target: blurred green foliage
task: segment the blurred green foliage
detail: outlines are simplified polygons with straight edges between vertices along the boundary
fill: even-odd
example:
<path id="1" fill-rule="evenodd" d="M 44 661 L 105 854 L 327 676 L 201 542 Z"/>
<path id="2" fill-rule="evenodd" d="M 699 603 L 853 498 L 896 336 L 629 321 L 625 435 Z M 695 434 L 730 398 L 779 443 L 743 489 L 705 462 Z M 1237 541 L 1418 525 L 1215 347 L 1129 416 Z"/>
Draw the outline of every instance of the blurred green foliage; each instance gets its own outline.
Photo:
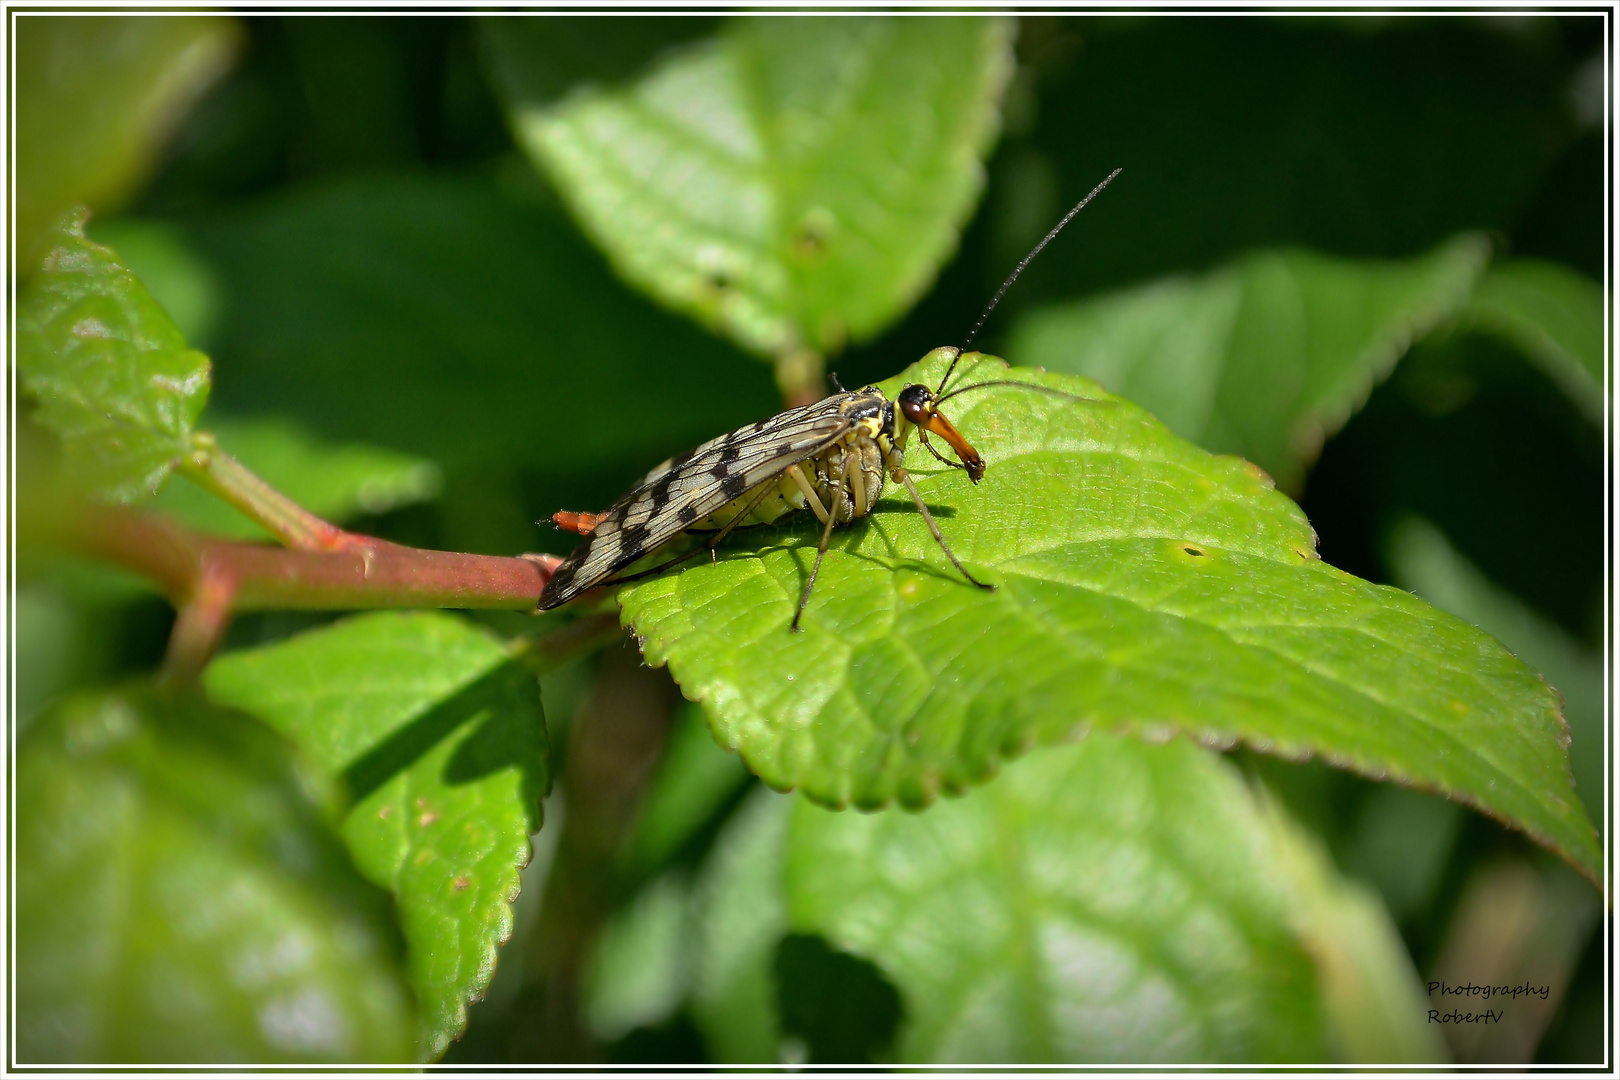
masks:
<path id="1" fill-rule="evenodd" d="M 31 988 L 19 1005 L 19 1059 L 36 1061 L 309 1062 L 340 1060 L 401 1061 L 411 1059 L 411 1008 L 385 906 L 339 850 L 309 794 L 319 785 L 273 735 L 246 717 L 188 699 L 133 689 L 72 695 L 16 748 L 22 817 L 17 839 L 19 946 L 17 975 Z"/>
<path id="2" fill-rule="evenodd" d="M 1428 254 L 1407 261 L 1351 262 L 1294 250 L 1255 252 L 1195 280 L 1172 278 L 1086 300 L 1040 308 L 1019 319 L 1007 351 L 1024 364 L 1087 375 L 1144 405 L 1180 435 L 1213 451 L 1238 454 L 1268 470 L 1285 490 L 1298 491 L 1306 467 L 1414 340 L 1453 319 L 1467 303 L 1491 253 L 1484 237 L 1464 234 Z"/>
<path id="3" fill-rule="evenodd" d="M 216 15 L 151 18 L 29 16 L 17 21 L 16 52 L 17 252 L 21 274 L 28 277 L 47 245 L 46 233 L 61 214 L 82 201 L 98 208 L 117 208 L 133 195 L 148 176 L 169 135 L 193 103 L 228 68 L 242 34 L 238 24 Z"/>
<path id="4" fill-rule="evenodd" d="M 1346 998 L 1417 1004 L 1406 958 L 1389 934 L 1368 933 L 1367 921 L 1314 912 L 1320 896 L 1344 892 L 1341 882 L 1321 883 L 1324 868 L 1272 834 L 1277 827 L 1231 765 L 1182 740 L 1161 747 L 1098 734 L 1077 744 L 1016 762 L 984 798 L 956 801 L 925 815 L 834 815 L 799 801 L 790 824 L 784 878 L 789 924 L 878 962 L 900 985 L 911 1008 L 897 1060 L 1002 1061 L 1438 1060 L 1441 1042 L 1416 1008 L 1392 1009 L 1386 1021 L 1358 1027 Z M 1360 952 L 1361 966 L 1353 973 L 1331 959 Z M 1062 977 L 1075 966 L 1092 974 L 1083 980 Z"/>
<path id="5" fill-rule="evenodd" d="M 1327 564 L 1408 589 L 1498 639 L 1564 694 L 1577 794 L 1591 806 L 1603 773 L 1602 702 L 1602 63 L 1597 20 L 1576 18 L 1032 18 L 931 25 L 951 62 L 909 40 L 920 28 L 844 19 L 837 25 L 699 18 L 28 18 L 17 33 L 19 272 L 34 278 L 17 341 L 29 432 L 20 483 L 48 475 L 43 427 L 99 468 L 113 495 L 152 490 L 196 423 L 308 506 L 398 542 L 503 554 L 569 545 L 534 518 L 605 505 L 656 460 L 779 407 L 770 370 L 661 303 L 756 347 L 754 325 L 659 284 L 693 250 L 692 199 L 745 258 L 722 284 L 774 293 L 772 315 L 849 386 L 885 378 L 966 331 L 998 282 L 1061 213 L 1115 165 L 1127 170 L 1028 271 L 978 343 L 1014 361 L 1096 376 L 1207 450 L 1251 454 L 1300 498 Z M 1451 802 L 1314 763 L 1093 734 L 1074 747 L 1036 750 L 975 792 L 922 813 L 837 814 L 760 789 L 626 644 L 532 676 L 520 617 L 254 615 L 238 619 L 199 696 L 146 686 L 173 617 L 149 591 L 28 545 L 16 604 L 20 706 L 33 722 L 18 748 L 19 1060 L 154 1061 L 447 1061 L 1256 1060 L 1599 1060 L 1603 969 L 1592 890 L 1501 825 Z M 1536 978 L 1554 985 L 1547 1010 L 1520 1012 L 1509 1041 L 1435 1040 L 1417 980 Z M 670 115 L 729 117 L 758 145 L 734 199 L 693 177 L 714 153 L 613 126 L 647 95 Z M 78 201 L 97 213 L 78 249 L 122 301 L 123 337 L 85 335 L 61 267 L 38 274 L 46 229 Z M 163 362 L 209 350 L 217 424 L 199 394 L 130 411 L 111 438 L 97 419 L 176 373 L 128 366 L 106 402 L 83 397 L 75 356 L 101 376 L 149 337 Z M 221 533 L 241 530 L 172 479 L 154 506 Z M 1045 402 L 967 408 L 986 427 L 1048 419 Z M 758 196 L 784 212 L 773 230 L 728 232 Z M 763 679 L 777 664 L 712 647 L 703 660 Z M 1507 664 L 1497 645 L 1446 619 L 1454 646 Z M 977 520 L 964 491 L 945 483 L 946 532 Z M 586 179 L 627 154 L 643 173 L 624 189 Z M 847 614 L 866 580 L 854 573 L 815 602 Z M 709 721 L 743 715 L 723 678 L 710 686 Z M 917 558 L 933 557 L 899 504 L 888 514 Z M 596 158 L 561 148 L 594 115 Z M 858 238 L 821 228 L 877 206 Z M 735 94 L 691 81 L 728 63 Z M 551 780 L 536 862 L 519 874 Z M 1018 502 L 1042 528 L 1042 487 Z M 868 676 L 914 670 L 896 653 Z M 757 537 L 705 572 L 724 576 Z"/>

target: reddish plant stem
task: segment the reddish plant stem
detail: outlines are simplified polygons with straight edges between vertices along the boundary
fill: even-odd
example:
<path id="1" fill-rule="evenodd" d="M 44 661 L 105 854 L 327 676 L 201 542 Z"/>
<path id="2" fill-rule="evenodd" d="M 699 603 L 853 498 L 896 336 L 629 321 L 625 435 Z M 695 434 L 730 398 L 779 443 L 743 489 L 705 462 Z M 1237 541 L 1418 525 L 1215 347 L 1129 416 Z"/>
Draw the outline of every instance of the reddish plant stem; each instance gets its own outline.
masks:
<path id="1" fill-rule="evenodd" d="M 412 548 L 341 529 L 296 504 L 219 448 L 210 434 L 197 433 L 192 454 L 177 463 L 180 472 L 252 518 L 278 538 L 287 548 L 208 538 L 167 519 L 93 506 L 64 518 L 66 545 L 84 554 L 128 568 L 158 583 L 178 610 L 162 672 L 167 680 L 186 681 L 195 678 L 216 648 L 234 612 L 271 609 L 328 610 L 429 607 L 534 610 L 540 593 L 561 559 L 546 555 L 505 558 Z"/>
<path id="2" fill-rule="evenodd" d="M 177 619 L 171 631 L 161 674 L 163 681 L 186 683 L 195 679 L 215 650 L 229 624 L 235 584 L 225 567 L 204 560 L 190 596 L 185 602 L 177 605 Z"/>
<path id="3" fill-rule="evenodd" d="M 102 508 L 87 509 L 66 540 L 83 554 L 121 565 L 158 583 L 178 608 L 201 598 L 199 590 L 210 597 L 222 592 L 229 612 L 275 609 L 328 610 L 426 607 L 533 610 L 540 593 L 560 559 L 554 556 L 501 557 L 418 549 L 349 533 L 354 543 L 342 551 L 289 550 L 261 544 L 209 539 L 164 518 Z"/>

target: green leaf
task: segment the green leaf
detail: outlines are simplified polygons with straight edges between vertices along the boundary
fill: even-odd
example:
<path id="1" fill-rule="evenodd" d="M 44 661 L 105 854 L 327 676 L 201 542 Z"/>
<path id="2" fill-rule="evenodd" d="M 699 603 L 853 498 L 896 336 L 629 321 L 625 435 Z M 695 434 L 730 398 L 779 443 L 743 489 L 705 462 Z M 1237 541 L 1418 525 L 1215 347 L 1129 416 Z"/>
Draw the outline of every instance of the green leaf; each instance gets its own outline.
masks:
<path id="1" fill-rule="evenodd" d="M 1261 751 L 1292 758 L 1316 755 L 1338 766 L 1448 794 L 1522 829 L 1593 875 L 1600 861 L 1591 826 L 1571 789 L 1556 694 L 1491 639 L 1399 590 L 1369 584 L 1319 562 L 1304 515 L 1247 462 L 1204 454 L 1122 399 L 1070 400 L 1004 386 L 954 399 L 951 417 L 990 465 L 979 487 L 909 446 L 907 462 L 957 556 L 999 590 L 971 589 L 949 565 L 910 502 L 890 495 L 871 516 L 836 533 L 799 635 L 788 629 L 820 531 L 806 514 L 732 540 L 720 558 L 626 587 L 619 594 L 624 620 L 641 636 L 649 663 L 666 663 L 688 697 L 703 702 L 716 736 L 768 783 L 834 806 L 922 805 L 986 779 L 1008 755 L 1035 743 L 1069 740 L 1090 727 L 1156 737 L 1179 733 L 1222 747 L 1240 740 Z M 969 362 L 962 385 L 988 375 L 1099 397 L 1092 383 L 997 366 L 992 357 Z M 945 364 L 941 349 L 894 381 L 938 382 Z"/>
<path id="2" fill-rule="evenodd" d="M 1490 580 L 1458 552 L 1436 526 L 1422 519 L 1408 518 L 1399 523 L 1389 536 L 1388 557 L 1396 583 L 1446 611 L 1492 635 L 1553 685 L 1563 698 L 1571 765 L 1577 793 L 1595 822 L 1603 823 L 1604 729 L 1603 665 L 1601 656 L 1573 639 L 1566 631 Z"/>
<path id="3" fill-rule="evenodd" d="M 78 14 L 54 17 L 31 15 L 16 22 L 15 56 L 18 265 L 27 274 L 49 242 L 45 237 L 53 222 L 74 203 L 84 202 L 99 210 L 115 207 L 145 177 L 165 136 L 195 99 L 222 74 L 234 56 L 239 33 L 235 20 L 219 16 L 171 15 L 162 17 L 94 16 Z"/>
<path id="4" fill-rule="evenodd" d="M 1425 256 L 1403 261 L 1344 260 L 1296 250 L 1259 251 L 1199 277 L 1174 277 L 1108 295 L 1040 309 L 1019 320 L 1007 351 L 1019 364 L 1084 375 L 1145 406 L 1180 435 L 1215 452 L 1242 454 L 1269 471 L 1285 489 L 1296 490 L 1327 437 L 1337 431 L 1414 341 L 1460 311 L 1489 259 L 1489 245 L 1483 237 L 1463 234 Z"/>
<path id="5" fill-rule="evenodd" d="M 20 734 L 36 719 L 43 707 L 70 685 L 76 668 L 91 667 L 98 658 L 80 613 L 61 590 L 36 582 L 29 582 L 18 586 L 12 594 L 12 611 L 14 620 L 15 666 L 14 731 Z"/>
<path id="6" fill-rule="evenodd" d="M 360 514 L 376 514 L 431 499 L 438 495 L 443 480 L 437 466 L 421 458 L 367 445 L 333 445 L 316 438 L 294 421 L 278 418 L 231 420 L 216 418 L 207 425 L 223 447 L 272 486 L 312 512 L 330 521 L 345 522 Z M 241 539 L 267 539 L 269 534 L 237 510 L 194 484 L 168 483 L 153 505 L 206 532 Z"/>
<path id="7" fill-rule="evenodd" d="M 497 946 L 509 937 L 521 868 L 530 860 L 529 834 L 539 829 L 539 800 L 548 784 L 545 730 L 537 685 L 492 637 L 458 619 L 437 613 L 381 613 L 353 618 L 270 646 L 224 655 L 206 669 L 205 684 L 213 697 L 259 716 L 306 751 L 320 768 L 345 781 L 352 799 L 340 830 L 361 873 L 394 893 L 408 950 L 408 974 L 423 1014 L 420 1051 L 428 1061 L 437 1058 L 466 1025 L 466 1005 L 481 998 L 494 971 Z"/>
<path id="8" fill-rule="evenodd" d="M 671 857 L 714 817 L 726 802 L 748 780 L 750 775 L 739 757 L 718 747 L 710 736 L 700 708 L 690 704 L 682 708 L 671 731 L 658 771 L 647 788 L 630 841 L 626 859 L 632 873 L 647 872 Z"/>
<path id="9" fill-rule="evenodd" d="M 167 315 L 111 251 L 84 238 L 85 211 L 70 212 L 58 223 L 43 268 L 21 300 L 18 321 L 17 357 L 21 384 L 38 405 L 36 419 L 63 440 L 69 462 L 108 500 L 129 503 L 153 493 L 178 457 L 188 452 L 191 428 L 206 401 L 210 385 L 208 358 L 188 347 Z"/>
<path id="10" fill-rule="evenodd" d="M 1337 971 L 1318 934 L 1349 952 L 1358 947 L 1378 957 L 1364 968 L 1375 989 L 1412 1008 L 1386 1022 L 1424 1042 L 1415 977 L 1391 928 L 1374 906 L 1363 924 L 1334 925 L 1321 908 L 1342 898 L 1343 884 L 1316 862 L 1302 868 L 1229 763 L 1180 739 L 1160 747 L 1099 734 L 1070 747 L 1040 751 L 1012 765 L 998 782 L 921 815 L 832 813 L 800 800 L 789 831 L 786 886 L 791 923 L 879 966 L 901 990 L 905 1010 L 896 1059 L 932 1062 L 1317 1062 L 1333 1056 Z M 1383 933 L 1369 941 L 1351 935 L 1370 927 Z M 1433 1054 L 1371 1060 L 1435 1060 Z"/>
<path id="11" fill-rule="evenodd" d="M 16 807 L 17 1053 L 20 1062 L 305 1063 L 404 1061 L 411 1055 L 410 1001 L 394 953 L 385 898 L 361 881 L 302 789 L 308 786 L 281 742 L 255 723 L 192 699 L 133 689 L 71 698 L 37 724 L 18 747 Z"/>
<path id="12" fill-rule="evenodd" d="M 734 20 L 720 37 L 668 60 L 629 88 L 581 90 L 558 106 L 524 97 L 516 85 L 509 104 L 519 139 L 558 186 L 582 225 L 629 282 L 756 352 L 778 358 L 805 347 L 824 353 L 875 335 L 911 307 L 951 252 L 985 182 L 980 162 L 998 129 L 997 103 L 1012 67 L 1010 23 L 995 18 Z"/>
<path id="13" fill-rule="evenodd" d="M 1463 315 L 1465 324 L 1498 335 L 1514 345 L 1539 366 L 1595 424 L 1601 426 L 1604 414 L 1604 311 L 1601 285 L 1559 264 L 1522 258 L 1493 266 L 1481 281 Z"/>
<path id="14" fill-rule="evenodd" d="M 788 929 L 783 884 L 786 833 L 795 800 L 758 788 L 722 832 L 704 870 L 694 906 L 701 918 L 696 933 L 691 1005 L 694 1019 L 705 1035 L 709 1052 L 716 1061 L 732 1063 L 774 1063 L 781 1059 L 779 1025 L 772 965 L 776 944 Z"/>
<path id="15" fill-rule="evenodd" d="M 86 232 L 90 239 L 118 251 L 119 257 L 169 315 L 187 341 L 200 348 L 206 348 L 219 322 L 220 310 L 219 284 L 209 267 L 187 243 L 179 227 L 170 222 L 132 218 L 117 218 L 110 220 L 92 219 Z"/>

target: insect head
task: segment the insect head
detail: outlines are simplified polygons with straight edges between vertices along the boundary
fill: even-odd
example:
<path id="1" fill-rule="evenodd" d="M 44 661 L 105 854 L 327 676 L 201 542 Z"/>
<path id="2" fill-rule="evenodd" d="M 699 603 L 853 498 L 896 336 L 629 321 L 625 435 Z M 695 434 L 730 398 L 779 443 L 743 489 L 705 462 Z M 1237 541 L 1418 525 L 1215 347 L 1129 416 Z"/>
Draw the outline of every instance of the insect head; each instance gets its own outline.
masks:
<path id="1" fill-rule="evenodd" d="M 925 385 L 909 384 L 898 395 L 896 401 L 905 420 L 918 428 L 920 438 L 932 454 L 947 465 L 965 469 L 971 482 L 977 484 L 983 475 L 985 466 L 979 454 L 938 408 L 940 398 Z M 944 438 L 961 460 L 956 462 L 942 456 L 927 442 L 929 431 Z"/>

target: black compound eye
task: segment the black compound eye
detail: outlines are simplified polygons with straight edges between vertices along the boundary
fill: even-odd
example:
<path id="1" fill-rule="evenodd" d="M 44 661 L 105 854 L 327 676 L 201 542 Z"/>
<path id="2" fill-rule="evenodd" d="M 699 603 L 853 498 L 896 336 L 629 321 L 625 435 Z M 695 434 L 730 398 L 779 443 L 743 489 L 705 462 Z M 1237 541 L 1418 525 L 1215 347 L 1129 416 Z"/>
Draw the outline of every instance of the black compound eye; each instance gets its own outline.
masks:
<path id="1" fill-rule="evenodd" d="M 907 420 L 914 424 L 922 424 L 932 411 L 933 395 L 925 385 L 911 384 L 903 388 L 897 398 L 897 402 Z"/>

